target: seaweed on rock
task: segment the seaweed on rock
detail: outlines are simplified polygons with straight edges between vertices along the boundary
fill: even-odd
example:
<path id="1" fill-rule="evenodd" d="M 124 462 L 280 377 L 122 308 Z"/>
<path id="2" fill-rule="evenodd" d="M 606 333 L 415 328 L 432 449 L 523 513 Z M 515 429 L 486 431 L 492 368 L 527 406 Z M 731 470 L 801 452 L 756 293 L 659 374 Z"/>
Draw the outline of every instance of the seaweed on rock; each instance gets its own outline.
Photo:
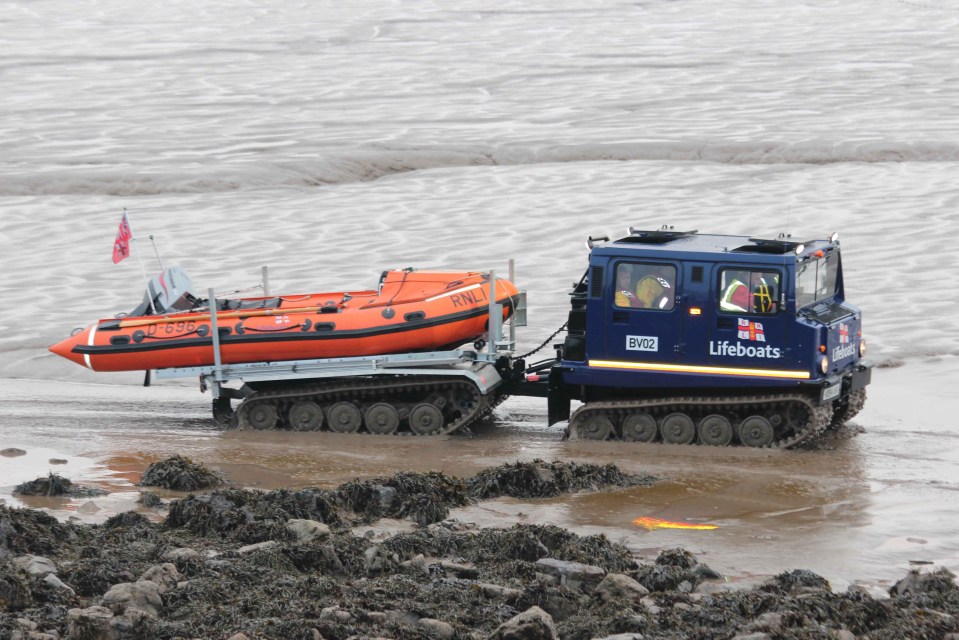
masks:
<path id="1" fill-rule="evenodd" d="M 178 491 L 192 491 L 218 486 L 224 484 L 224 478 L 219 474 L 214 472 L 184 456 L 177 455 L 154 463 L 148 466 L 141 478 L 139 486 L 155 486 Z"/>

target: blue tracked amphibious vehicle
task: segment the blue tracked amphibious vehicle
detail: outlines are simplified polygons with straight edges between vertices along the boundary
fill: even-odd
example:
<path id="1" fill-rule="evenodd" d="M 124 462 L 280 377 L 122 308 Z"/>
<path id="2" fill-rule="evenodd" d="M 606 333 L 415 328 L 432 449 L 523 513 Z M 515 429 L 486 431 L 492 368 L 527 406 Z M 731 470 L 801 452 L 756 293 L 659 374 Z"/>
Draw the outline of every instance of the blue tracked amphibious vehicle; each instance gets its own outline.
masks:
<path id="1" fill-rule="evenodd" d="M 722 446 L 738 444 L 754 447 L 793 447 L 845 422 L 863 407 L 872 368 L 861 360 L 865 352 L 860 310 L 845 300 L 839 237 L 799 242 L 788 236 L 771 239 L 677 231 L 670 228 L 647 231 L 630 228 L 627 236 L 614 241 L 590 239 L 589 268 L 572 292 L 567 337 L 557 348 L 557 359 L 528 367 L 526 381 L 510 391 L 523 395 L 547 395 L 550 425 L 568 418 L 570 437 Z M 584 403 L 570 415 L 571 399 Z M 547 390 L 533 391 L 538 376 Z"/>

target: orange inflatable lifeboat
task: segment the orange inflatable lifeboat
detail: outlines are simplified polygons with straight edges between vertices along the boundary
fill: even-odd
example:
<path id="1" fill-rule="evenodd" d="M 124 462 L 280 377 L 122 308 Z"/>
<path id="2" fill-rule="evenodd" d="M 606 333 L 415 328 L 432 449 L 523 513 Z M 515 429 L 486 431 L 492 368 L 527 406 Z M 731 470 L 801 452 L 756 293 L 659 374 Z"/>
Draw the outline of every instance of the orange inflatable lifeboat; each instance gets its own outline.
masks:
<path id="1" fill-rule="evenodd" d="M 477 272 L 439 272 L 408 270 L 384 271 L 376 290 L 352 291 L 216 300 L 216 319 L 220 337 L 221 361 L 225 364 L 344 357 L 450 349 L 486 335 L 490 287 L 488 274 Z M 192 293 L 190 280 L 179 267 L 171 267 L 150 282 L 143 303 L 128 316 L 101 320 L 49 348 L 54 353 L 96 371 L 127 371 L 213 365 L 214 359 L 210 303 Z M 504 319 L 511 315 L 518 291 L 510 281 L 496 278 L 495 301 L 503 306 Z"/>

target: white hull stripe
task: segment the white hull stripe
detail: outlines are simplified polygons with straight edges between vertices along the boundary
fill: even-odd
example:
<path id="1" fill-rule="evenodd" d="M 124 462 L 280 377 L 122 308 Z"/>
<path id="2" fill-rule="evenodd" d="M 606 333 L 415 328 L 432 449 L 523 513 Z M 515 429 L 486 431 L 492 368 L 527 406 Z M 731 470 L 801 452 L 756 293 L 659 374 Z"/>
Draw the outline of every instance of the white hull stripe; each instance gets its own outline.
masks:
<path id="1" fill-rule="evenodd" d="M 440 294 L 430 298 L 426 299 L 425 302 L 431 302 L 442 298 L 472 290 L 474 289 L 481 288 L 482 285 L 478 284 L 475 284 L 470 286 L 457 289 Z"/>
<path id="2" fill-rule="evenodd" d="M 95 324 L 91 326 L 88 341 L 88 346 L 93 346 L 97 325 Z M 84 360 L 87 367 L 93 370 L 89 353 L 84 355 Z"/>
<path id="3" fill-rule="evenodd" d="M 806 371 L 797 371 L 724 367 L 706 366 L 678 365 L 663 363 L 631 362 L 600 360 L 590 360 L 587 366 L 599 368 L 620 369 L 704 374 L 711 375 L 721 375 L 799 379 L 810 379 L 810 373 Z"/>

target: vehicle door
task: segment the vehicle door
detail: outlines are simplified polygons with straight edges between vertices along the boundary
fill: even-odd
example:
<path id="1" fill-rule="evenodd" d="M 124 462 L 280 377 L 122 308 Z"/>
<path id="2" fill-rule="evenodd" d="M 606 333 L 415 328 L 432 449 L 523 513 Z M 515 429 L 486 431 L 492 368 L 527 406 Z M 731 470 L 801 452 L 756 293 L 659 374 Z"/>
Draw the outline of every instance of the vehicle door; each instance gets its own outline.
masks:
<path id="1" fill-rule="evenodd" d="M 667 261 L 619 260 L 614 262 L 612 272 L 611 295 L 607 296 L 606 323 L 606 359 L 616 361 L 660 363 L 675 362 L 682 339 L 682 324 L 680 320 L 680 294 L 677 290 L 682 275 L 679 264 Z"/>
<path id="2" fill-rule="evenodd" d="M 782 369 L 786 367 L 791 325 L 785 312 L 783 290 L 785 271 L 777 265 L 719 264 L 713 273 L 711 309 L 713 317 L 708 323 L 708 363 L 714 366 L 750 369 Z"/>

